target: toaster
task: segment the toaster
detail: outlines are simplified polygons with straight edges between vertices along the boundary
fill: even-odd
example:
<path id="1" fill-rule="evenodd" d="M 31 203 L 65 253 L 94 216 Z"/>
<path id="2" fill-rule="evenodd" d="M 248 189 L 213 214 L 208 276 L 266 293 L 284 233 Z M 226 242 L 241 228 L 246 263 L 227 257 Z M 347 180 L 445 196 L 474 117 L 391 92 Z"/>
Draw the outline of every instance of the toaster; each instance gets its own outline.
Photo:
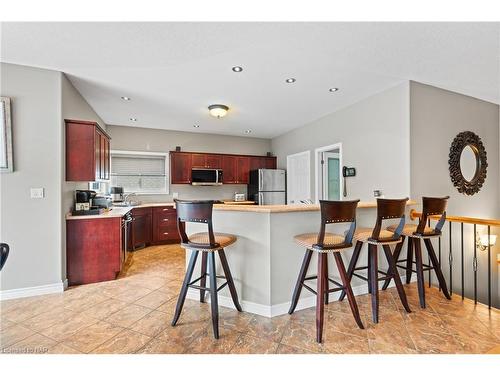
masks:
<path id="1" fill-rule="evenodd" d="M 237 202 L 241 202 L 245 201 L 245 194 L 241 193 L 235 193 L 234 196 L 234 201 Z"/>

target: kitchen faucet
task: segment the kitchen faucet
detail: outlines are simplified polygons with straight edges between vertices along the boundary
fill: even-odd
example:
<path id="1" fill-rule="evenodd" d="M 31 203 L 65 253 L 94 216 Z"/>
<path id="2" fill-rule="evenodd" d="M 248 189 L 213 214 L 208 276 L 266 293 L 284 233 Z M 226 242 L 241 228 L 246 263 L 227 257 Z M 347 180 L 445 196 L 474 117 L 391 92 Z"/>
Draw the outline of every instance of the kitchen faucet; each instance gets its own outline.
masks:
<path id="1" fill-rule="evenodd" d="M 128 193 L 124 195 L 124 203 L 128 205 L 129 205 L 132 203 L 127 201 L 130 196 L 136 196 L 137 194 L 133 192 L 129 193 Z"/>

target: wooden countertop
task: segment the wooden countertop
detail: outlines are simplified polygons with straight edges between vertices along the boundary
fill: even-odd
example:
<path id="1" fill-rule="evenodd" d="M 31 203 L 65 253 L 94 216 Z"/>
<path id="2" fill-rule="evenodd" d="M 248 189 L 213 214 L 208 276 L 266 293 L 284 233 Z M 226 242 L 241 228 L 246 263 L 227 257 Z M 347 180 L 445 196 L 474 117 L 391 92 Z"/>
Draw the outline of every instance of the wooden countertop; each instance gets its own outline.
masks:
<path id="1" fill-rule="evenodd" d="M 319 204 L 311 204 L 289 205 L 236 205 L 218 204 L 214 206 L 214 210 L 219 211 L 235 211 L 248 212 L 271 213 L 303 212 L 319 211 Z M 377 206 L 376 201 L 370 201 L 366 202 L 360 201 L 357 208 L 376 208 Z M 410 200 L 407 202 L 407 206 L 412 206 L 417 204 L 415 200 Z"/>

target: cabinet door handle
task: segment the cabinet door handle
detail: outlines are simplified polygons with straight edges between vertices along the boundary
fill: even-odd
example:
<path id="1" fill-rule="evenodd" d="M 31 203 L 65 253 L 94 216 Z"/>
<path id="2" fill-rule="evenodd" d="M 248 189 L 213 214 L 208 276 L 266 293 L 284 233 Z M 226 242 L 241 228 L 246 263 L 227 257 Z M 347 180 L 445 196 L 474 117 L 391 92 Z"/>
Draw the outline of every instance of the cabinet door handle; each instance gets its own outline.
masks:
<path id="1" fill-rule="evenodd" d="M 163 221 L 169 221 L 169 219 L 165 219 L 167 218 L 163 219 Z"/>
<path id="2" fill-rule="evenodd" d="M 162 233 L 165 235 L 166 235 L 170 234 L 167 232 Z"/>
<path id="3" fill-rule="evenodd" d="M 165 208 L 163 209 L 161 210 L 163 211 L 169 211 L 169 208 Z"/>

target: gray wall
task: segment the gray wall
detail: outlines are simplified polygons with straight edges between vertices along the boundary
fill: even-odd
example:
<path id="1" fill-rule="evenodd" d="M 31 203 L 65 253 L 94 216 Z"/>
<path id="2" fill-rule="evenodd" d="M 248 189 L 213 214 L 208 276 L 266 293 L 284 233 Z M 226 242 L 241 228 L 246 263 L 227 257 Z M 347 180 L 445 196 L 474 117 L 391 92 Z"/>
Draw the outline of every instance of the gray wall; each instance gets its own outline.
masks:
<path id="1" fill-rule="evenodd" d="M 234 154 L 265 155 L 271 149 L 271 140 L 248 137 L 241 137 L 196 133 L 121 126 L 108 125 L 107 130 L 111 137 L 111 148 L 116 150 L 137 151 L 166 152 L 173 150 L 180 145 L 183 151 L 215 152 Z M 246 193 L 246 185 L 229 185 L 213 187 L 205 186 L 170 185 L 170 194 L 154 195 L 141 195 L 138 199 L 143 202 L 154 201 L 172 201 L 172 193 L 177 192 L 180 199 L 231 199 L 235 191 Z"/>
<path id="2" fill-rule="evenodd" d="M 61 143 L 62 139 L 61 122 L 61 73 L 52 71 L 2 63 L 0 67 L 1 73 L 1 95 L 12 97 L 12 111 L 14 172 L 0 175 L 1 182 L 0 197 L 1 214 L 0 233 L 1 241 L 8 243 L 11 247 L 10 257 L 1 273 L 1 290 L 21 288 L 61 283 L 61 227 L 62 223 L 61 206 Z M 30 199 L 30 187 L 43 187 L 45 191 L 45 199 Z"/>
<path id="3" fill-rule="evenodd" d="M 62 197 L 61 214 L 63 218 L 72 208 L 74 201 L 74 191 L 77 189 L 88 189 L 88 182 L 66 182 L 65 173 L 65 119 L 74 119 L 92 121 L 98 122 L 101 127 L 106 129 L 105 123 L 95 112 L 81 95 L 75 88 L 66 76 L 62 73 L 61 84 L 61 125 L 62 133 L 61 156 L 61 171 Z M 63 219 L 61 231 L 61 241 L 62 263 L 61 263 L 63 279 L 65 279 L 66 271 L 66 224 Z"/>
<path id="4" fill-rule="evenodd" d="M 410 82 L 410 95 L 411 105 L 410 109 L 411 171 L 411 196 L 418 199 L 422 196 L 449 196 L 448 215 L 466 216 L 485 218 L 500 218 L 499 153 L 499 106 L 470 97 L 419 83 Z M 472 131 L 480 136 L 487 152 L 488 161 L 487 178 L 480 192 L 472 196 L 464 195 L 458 192 L 451 182 L 448 169 L 448 157 L 450 145 L 457 134 L 466 130 Z M 472 269 L 472 255 L 474 250 L 473 229 L 472 225 L 464 225 L 464 255 L 466 296 L 472 297 L 473 274 Z M 461 276 L 460 268 L 461 249 L 459 223 L 452 227 L 452 246 L 453 264 L 452 281 L 455 292 L 460 292 Z M 478 268 L 479 296 L 482 302 L 486 302 L 487 264 L 487 252 L 478 252 Z M 498 288 L 498 269 L 495 264 L 499 246 L 492 248 L 493 291 L 492 295 L 497 306 L 499 305 Z M 443 260 L 443 268 L 449 284 L 449 266 L 448 261 L 449 247 L 448 226 L 444 234 L 445 239 L 442 244 Z M 478 226 L 476 231 L 486 233 L 487 228 Z"/>
<path id="5" fill-rule="evenodd" d="M 347 179 L 348 198 L 367 200 L 373 200 L 373 190 L 378 189 L 383 191 L 386 197 L 399 197 L 408 196 L 410 192 L 409 160 L 409 87 L 407 82 L 365 99 L 357 103 L 282 135 L 272 139 L 272 150 L 278 157 L 279 168 L 286 168 L 286 155 L 311 150 L 311 195 L 315 199 L 315 180 L 314 149 L 342 142 L 343 149 L 343 165 L 357 168 L 357 176 Z"/>

